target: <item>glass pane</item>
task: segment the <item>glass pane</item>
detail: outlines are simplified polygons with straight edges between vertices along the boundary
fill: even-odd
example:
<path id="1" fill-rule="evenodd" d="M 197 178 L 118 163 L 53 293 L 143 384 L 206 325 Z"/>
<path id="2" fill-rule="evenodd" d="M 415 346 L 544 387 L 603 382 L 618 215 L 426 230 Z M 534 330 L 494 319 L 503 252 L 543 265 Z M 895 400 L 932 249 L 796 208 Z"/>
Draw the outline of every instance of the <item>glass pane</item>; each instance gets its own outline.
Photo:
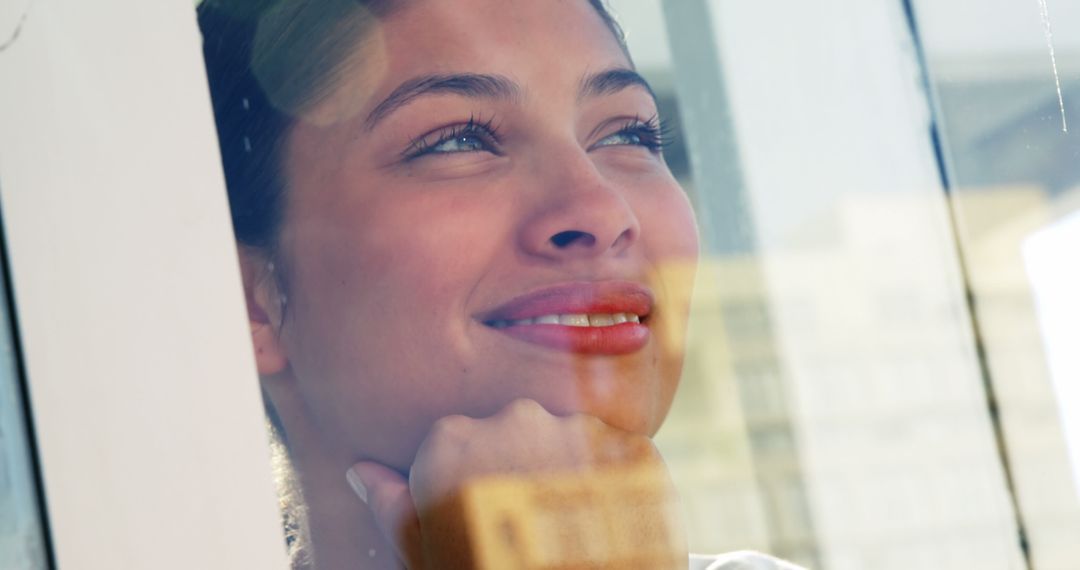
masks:
<path id="1" fill-rule="evenodd" d="M 920 81 L 921 68 L 902 1 L 760 2 L 698 1 L 664 3 L 675 79 L 704 244 L 682 390 L 659 440 L 682 488 L 694 550 L 720 551 L 743 546 L 768 550 L 815 568 L 858 569 L 969 567 L 1010 569 L 1024 567 L 1007 474 L 1003 471 L 964 294 L 965 285 L 932 140 L 930 107 Z"/>
<path id="2" fill-rule="evenodd" d="M 1075 253 L 1080 242 L 1076 229 L 1080 200 L 1079 139 L 1075 131 L 1080 122 L 1080 4 L 1051 0 L 1015 3 L 954 0 L 947 2 L 914 2 L 932 87 L 936 95 L 942 155 L 948 169 L 954 211 L 989 378 L 1003 429 L 1003 450 L 1008 461 L 1033 567 L 1039 570 L 1072 568 L 1080 554 L 1080 504 L 1077 474 L 1078 441 L 1075 345 L 1077 309 Z"/>
<path id="3" fill-rule="evenodd" d="M 15 570 L 44 570 L 47 566 L 46 542 L 35 474 L 35 466 L 25 410 L 18 358 L 13 340 L 12 323 L 8 313 L 6 281 L 0 278 L 0 567 Z M 6 270 L 6 262 L 0 258 L 0 269 Z M 4 253 L 0 246 L 0 256 Z"/>
<path id="4" fill-rule="evenodd" d="M 965 279 L 933 139 L 931 110 L 905 4 L 894 0 L 760 3 L 611 1 L 627 34 L 632 65 L 599 3 L 484 0 L 335 2 L 206 0 L 199 12 L 261 380 L 279 458 L 286 533 L 298 567 L 392 567 L 403 558 L 434 555 L 436 567 L 459 555 L 499 561 L 493 567 L 602 563 L 615 567 L 686 567 L 683 528 L 692 552 L 766 551 L 809 567 L 839 570 L 938 567 L 1023 568 L 1020 532 L 965 293 Z M 679 517 L 664 483 L 670 475 L 684 498 Z"/>

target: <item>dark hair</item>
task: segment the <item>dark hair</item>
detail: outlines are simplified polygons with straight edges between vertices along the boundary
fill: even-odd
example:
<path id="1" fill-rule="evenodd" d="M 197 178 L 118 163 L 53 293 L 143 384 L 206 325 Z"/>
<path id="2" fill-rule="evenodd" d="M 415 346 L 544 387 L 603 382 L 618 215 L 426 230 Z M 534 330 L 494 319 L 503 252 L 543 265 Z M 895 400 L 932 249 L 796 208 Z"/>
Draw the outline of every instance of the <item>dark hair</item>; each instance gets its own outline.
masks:
<path id="1" fill-rule="evenodd" d="M 347 54 L 361 41 L 374 23 L 406 0 L 206 0 L 197 10 L 204 41 L 204 52 L 236 240 L 243 245 L 273 250 L 285 207 L 286 186 L 280 157 L 288 130 L 299 113 L 325 96 L 344 65 Z M 625 52 L 624 34 L 602 0 L 588 0 L 609 28 Z"/>

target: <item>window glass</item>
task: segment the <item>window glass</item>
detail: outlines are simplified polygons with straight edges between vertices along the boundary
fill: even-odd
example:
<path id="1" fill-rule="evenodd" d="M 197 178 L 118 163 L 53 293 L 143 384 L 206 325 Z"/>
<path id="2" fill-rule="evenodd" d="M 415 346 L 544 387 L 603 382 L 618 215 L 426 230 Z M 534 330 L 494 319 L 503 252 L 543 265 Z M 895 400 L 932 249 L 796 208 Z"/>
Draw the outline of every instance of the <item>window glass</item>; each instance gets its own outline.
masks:
<path id="1" fill-rule="evenodd" d="M 1080 175 L 1075 158 L 1080 151 L 1075 122 L 1080 121 L 1080 90 L 1076 78 L 1080 68 L 1080 6 L 1072 2 L 990 3 L 956 0 L 949 2 L 914 2 L 927 62 L 929 82 L 936 96 L 942 160 L 949 183 L 959 241 L 975 310 L 975 321 L 984 350 L 988 385 L 1001 420 L 1003 452 L 1008 463 L 1033 566 L 1040 569 L 1074 567 L 1080 548 L 1073 538 L 1080 530 L 1077 472 L 1075 367 L 1076 311 L 1076 276 L 1072 259 L 1078 243 L 1076 215 L 1080 208 Z"/>
<path id="2" fill-rule="evenodd" d="M 6 277 L 0 280 L 0 567 L 16 570 L 43 570 L 47 568 L 46 542 L 38 492 L 32 443 L 27 421 L 25 400 L 10 316 L 6 281 Z"/>
<path id="3" fill-rule="evenodd" d="M 692 180 L 688 185 L 695 199 L 705 247 L 700 266 L 683 383 L 674 411 L 658 438 L 683 493 L 693 550 L 713 552 L 752 546 L 816 568 L 1023 567 L 1024 555 L 1007 472 L 1003 469 L 964 292 L 965 284 L 933 144 L 931 107 L 921 84 L 922 66 L 903 2 L 816 2 L 809 3 L 670 2 L 662 5 Z M 643 28 L 659 20 L 646 17 L 636 23 Z"/>
<path id="4" fill-rule="evenodd" d="M 758 3 L 623 0 L 610 2 L 618 27 L 599 2 L 464 0 L 402 2 L 205 0 L 199 16 L 257 363 L 277 456 L 285 534 L 296 567 L 389 567 L 424 556 L 435 567 L 472 556 L 500 568 L 582 563 L 685 568 L 687 554 L 758 550 L 807 567 L 842 570 L 929 567 L 1022 568 L 1033 558 L 1024 537 L 1064 545 L 1064 532 L 1050 537 L 1051 521 L 1069 518 L 1069 506 L 1032 516 L 1030 504 L 1074 499 L 1065 434 L 1051 381 L 1029 399 L 1007 389 L 994 367 L 1067 370 L 1068 360 L 1019 361 L 1015 345 L 997 344 L 992 329 L 1040 348 L 1065 337 L 1049 318 L 1064 301 L 1053 261 L 1071 237 L 1062 212 L 1014 232 L 985 234 L 994 248 L 1013 238 L 1012 273 L 980 272 L 971 230 L 1047 209 L 1023 183 L 1071 186 L 1064 145 L 1028 164 L 1015 154 L 1034 124 L 1048 125 L 1039 85 L 941 82 L 928 12 L 913 19 L 908 3 L 888 0 Z M 1026 327 L 988 328 L 981 292 L 1031 277 L 1036 293 L 993 297 Z M 1045 459 L 1056 484 L 1025 495 L 1025 471 L 1041 471 Z M 981 185 L 1010 187 L 963 200 L 964 171 Z M 1025 436 L 1010 427 L 1010 409 L 1039 427 Z M 967 206 L 989 217 L 968 226 Z M 993 170 L 1035 178 L 993 180 Z M 667 484 L 669 476 L 683 498 L 678 507 Z M 1002 105 L 1000 126 L 985 116 Z"/>

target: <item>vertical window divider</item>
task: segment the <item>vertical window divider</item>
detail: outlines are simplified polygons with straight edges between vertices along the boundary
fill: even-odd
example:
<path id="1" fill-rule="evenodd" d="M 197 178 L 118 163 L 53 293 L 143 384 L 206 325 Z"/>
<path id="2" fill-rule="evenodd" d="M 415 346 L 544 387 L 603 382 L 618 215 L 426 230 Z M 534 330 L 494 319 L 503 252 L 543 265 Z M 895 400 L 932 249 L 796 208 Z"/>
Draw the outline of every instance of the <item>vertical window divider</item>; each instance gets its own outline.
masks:
<path id="1" fill-rule="evenodd" d="M 940 127 L 941 108 L 938 95 L 929 74 L 929 64 L 919 32 L 917 10 L 912 0 L 898 0 L 902 3 L 908 31 L 918 64 L 921 87 L 927 100 L 931 115 L 928 135 L 930 139 L 939 170 L 942 187 L 947 197 L 946 204 L 954 237 L 953 245 L 960 272 L 966 289 L 965 299 L 985 394 L 995 441 L 1018 531 L 1017 541 L 1027 570 L 1033 570 L 1032 559 L 1025 520 L 1018 495 L 1013 468 L 997 395 L 989 363 L 974 295 L 971 289 L 971 277 L 968 259 L 959 239 L 960 232 L 952 164 L 947 152 L 947 135 Z"/>

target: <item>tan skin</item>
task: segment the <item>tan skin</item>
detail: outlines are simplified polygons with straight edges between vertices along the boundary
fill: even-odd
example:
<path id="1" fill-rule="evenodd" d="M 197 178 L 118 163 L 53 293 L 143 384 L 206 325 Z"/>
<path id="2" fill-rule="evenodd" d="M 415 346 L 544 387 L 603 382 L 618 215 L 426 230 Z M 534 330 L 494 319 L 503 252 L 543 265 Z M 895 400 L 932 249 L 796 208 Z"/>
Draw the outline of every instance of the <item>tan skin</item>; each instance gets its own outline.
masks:
<path id="1" fill-rule="evenodd" d="M 665 417 L 677 384 L 682 358 L 671 331 L 681 331 L 686 311 L 673 301 L 687 297 L 690 279 L 671 277 L 696 260 L 697 242 L 691 207 L 657 151 L 647 144 L 648 122 L 658 111 L 648 90 L 634 81 L 601 91 L 582 87 L 606 72 L 633 69 L 601 18 L 582 0 L 414 0 L 381 21 L 377 34 L 357 48 L 357 68 L 342 77 L 333 95 L 303 116 L 289 135 L 286 164 L 290 192 L 274 271 L 263 253 L 247 252 L 243 256 L 253 337 L 264 388 L 282 419 L 310 512 L 313 547 L 319 568 L 425 568 L 418 512 L 484 473 L 580 469 L 599 464 L 660 461 L 649 440 Z M 509 338 L 482 318 L 518 295 L 566 283 L 585 288 L 625 282 L 647 289 L 656 300 L 646 318 L 647 340 L 640 348 L 621 354 L 583 354 Z M 479 74 L 499 78 L 508 89 L 493 93 L 423 93 L 372 122 L 371 111 L 405 81 L 433 74 Z M 359 500 L 346 483 L 345 473 L 353 466 L 367 488 L 367 503 Z M 567 243 L 552 239 L 566 231 L 578 237 Z M 436 553 L 427 553 L 443 567 L 454 566 Z"/>

